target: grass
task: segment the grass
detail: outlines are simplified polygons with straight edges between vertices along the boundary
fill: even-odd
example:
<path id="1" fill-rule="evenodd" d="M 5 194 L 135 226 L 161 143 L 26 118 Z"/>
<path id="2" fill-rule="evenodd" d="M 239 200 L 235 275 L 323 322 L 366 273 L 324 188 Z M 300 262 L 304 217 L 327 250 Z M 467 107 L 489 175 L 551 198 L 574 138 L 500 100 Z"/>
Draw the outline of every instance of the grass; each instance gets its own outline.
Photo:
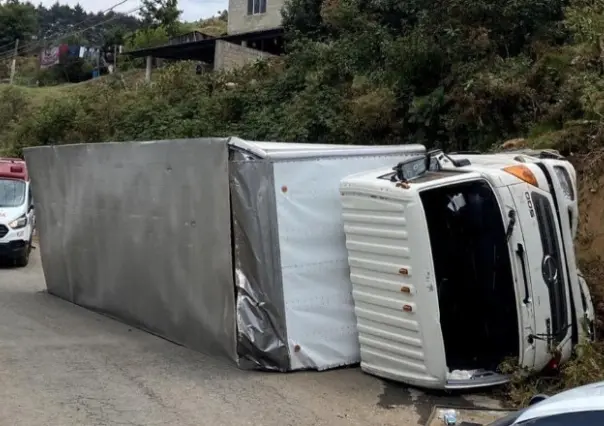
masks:
<path id="1" fill-rule="evenodd" d="M 595 382 L 604 381 L 604 342 L 579 344 L 575 349 L 575 353 L 570 361 L 562 365 L 559 374 L 540 374 L 527 377 L 526 372 L 514 367 L 511 376 L 511 381 L 503 390 L 504 398 L 509 405 L 517 407 L 523 407 L 527 406 L 532 396 L 539 394 L 553 395 L 562 391 Z"/>

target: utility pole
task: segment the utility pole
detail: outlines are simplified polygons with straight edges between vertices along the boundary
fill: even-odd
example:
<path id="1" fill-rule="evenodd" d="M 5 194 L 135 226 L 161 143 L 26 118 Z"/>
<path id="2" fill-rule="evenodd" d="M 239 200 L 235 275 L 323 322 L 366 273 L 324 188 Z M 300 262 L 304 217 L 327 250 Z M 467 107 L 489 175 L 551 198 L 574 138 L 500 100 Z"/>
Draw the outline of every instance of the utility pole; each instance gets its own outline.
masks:
<path id="1" fill-rule="evenodd" d="M 15 41 L 15 44 L 14 53 L 11 65 L 10 82 L 11 86 L 13 84 L 16 71 L 16 61 L 18 53 L 19 40 L 18 37 Z"/>
<path id="2" fill-rule="evenodd" d="M 153 59 L 152 56 L 147 56 L 146 59 L 146 67 L 145 80 L 148 84 L 151 80 L 152 66 Z"/>
<path id="3" fill-rule="evenodd" d="M 101 51 L 99 47 L 96 59 L 96 77 L 100 77 L 100 59 Z"/>
<path id="4" fill-rule="evenodd" d="M 113 60 L 114 61 L 113 68 L 114 68 L 113 72 L 116 73 L 117 71 L 117 45 L 114 45 Z"/>

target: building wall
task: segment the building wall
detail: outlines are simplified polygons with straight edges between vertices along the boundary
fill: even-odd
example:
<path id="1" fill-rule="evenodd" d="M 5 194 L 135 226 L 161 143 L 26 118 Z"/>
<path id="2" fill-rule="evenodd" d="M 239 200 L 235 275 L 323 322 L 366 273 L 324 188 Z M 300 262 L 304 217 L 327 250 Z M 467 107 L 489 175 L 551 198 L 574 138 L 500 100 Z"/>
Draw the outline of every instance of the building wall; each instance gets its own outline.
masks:
<path id="1" fill-rule="evenodd" d="M 221 40 L 217 40 L 216 42 L 214 68 L 216 70 L 227 70 L 239 67 L 259 59 L 274 57 L 272 54 Z"/>
<path id="2" fill-rule="evenodd" d="M 280 27 L 282 22 L 281 11 L 284 4 L 285 0 L 266 0 L 266 13 L 253 15 L 248 15 L 248 0 L 229 0 L 228 21 L 228 34 L 235 34 L 275 28 Z"/>

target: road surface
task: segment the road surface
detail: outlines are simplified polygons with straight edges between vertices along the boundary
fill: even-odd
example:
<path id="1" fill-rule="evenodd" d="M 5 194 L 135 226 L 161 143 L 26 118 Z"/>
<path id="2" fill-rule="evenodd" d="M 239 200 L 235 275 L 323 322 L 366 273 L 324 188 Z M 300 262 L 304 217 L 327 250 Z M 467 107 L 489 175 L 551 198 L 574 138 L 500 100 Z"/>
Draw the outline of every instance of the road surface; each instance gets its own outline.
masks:
<path id="1" fill-rule="evenodd" d="M 323 373 L 309 372 L 286 374 L 248 372 L 240 370 L 226 362 L 189 350 L 59 299 L 46 293 L 40 260 L 36 249 L 29 267 L 22 269 L 0 268 L 0 425 L 52 426 L 87 425 L 280 425 L 416 425 L 425 423 L 433 405 L 451 402 L 466 405 L 497 405 L 493 400 L 479 396 L 433 396 L 398 384 L 388 383 L 362 373 L 358 368 L 342 369 Z"/>

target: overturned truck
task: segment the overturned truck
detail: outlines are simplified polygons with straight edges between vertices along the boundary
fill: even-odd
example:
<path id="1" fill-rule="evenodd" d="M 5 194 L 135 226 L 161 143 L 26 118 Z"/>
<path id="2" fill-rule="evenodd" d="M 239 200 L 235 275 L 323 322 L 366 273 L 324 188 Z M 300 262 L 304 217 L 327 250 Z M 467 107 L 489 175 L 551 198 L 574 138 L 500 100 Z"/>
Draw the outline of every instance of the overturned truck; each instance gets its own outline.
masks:
<path id="1" fill-rule="evenodd" d="M 284 371 L 309 368 L 321 370 L 359 362 L 360 356 L 339 196 L 339 181 L 350 174 L 398 163 L 402 157 L 425 153 L 424 146 L 346 146 L 251 142 L 235 138 L 218 138 L 124 143 L 104 143 L 31 148 L 25 151 L 36 203 L 42 260 L 48 292 L 71 302 L 111 316 L 193 349 L 229 358 L 242 368 Z"/>
<path id="2" fill-rule="evenodd" d="M 506 383 L 510 378 L 500 373 L 499 365 L 513 359 L 528 371 L 555 369 L 570 358 L 574 345 L 595 338 L 593 306 L 588 288 L 576 265 L 574 245 L 578 215 L 576 176 L 574 168 L 558 154 L 544 151 L 478 155 L 458 154 L 452 156 L 435 149 L 426 155 L 405 160 L 396 165 L 348 176 L 342 180 L 343 225 L 345 229 L 363 370 L 369 373 L 423 387 L 442 389 L 465 389 Z"/>

